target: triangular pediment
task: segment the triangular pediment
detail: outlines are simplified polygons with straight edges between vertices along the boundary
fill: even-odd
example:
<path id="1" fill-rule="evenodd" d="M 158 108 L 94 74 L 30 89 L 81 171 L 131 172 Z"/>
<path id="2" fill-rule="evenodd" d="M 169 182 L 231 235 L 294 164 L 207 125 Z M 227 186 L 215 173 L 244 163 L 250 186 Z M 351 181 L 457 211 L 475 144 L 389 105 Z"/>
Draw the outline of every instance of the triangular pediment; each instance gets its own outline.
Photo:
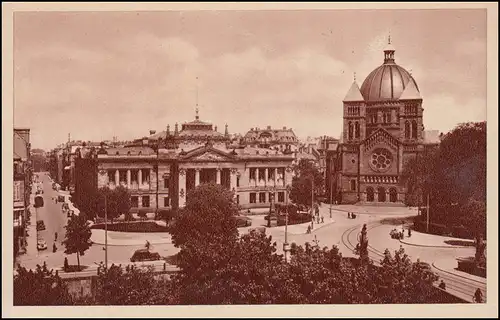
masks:
<path id="1" fill-rule="evenodd" d="M 210 146 L 202 146 L 204 147 L 197 148 L 193 150 L 182 156 L 182 160 L 199 161 L 230 161 L 234 159 L 234 156 L 229 153 L 222 151 Z"/>
<path id="2" fill-rule="evenodd" d="M 343 100 L 345 102 L 357 102 L 364 101 L 364 99 L 360 91 L 360 89 L 356 82 L 353 82 L 351 86 L 351 87 Z"/>
<path id="3" fill-rule="evenodd" d="M 415 85 L 413 81 L 409 81 L 407 86 L 399 98 L 399 100 L 411 100 L 422 99 L 422 97 L 419 91 Z"/>
<path id="4" fill-rule="evenodd" d="M 371 149 L 376 145 L 383 144 L 387 145 L 391 147 L 395 150 L 397 150 L 400 143 L 398 139 L 397 139 L 386 130 L 383 128 L 378 128 L 370 134 L 363 142 L 364 146 L 365 146 L 365 150 L 369 150 Z"/>

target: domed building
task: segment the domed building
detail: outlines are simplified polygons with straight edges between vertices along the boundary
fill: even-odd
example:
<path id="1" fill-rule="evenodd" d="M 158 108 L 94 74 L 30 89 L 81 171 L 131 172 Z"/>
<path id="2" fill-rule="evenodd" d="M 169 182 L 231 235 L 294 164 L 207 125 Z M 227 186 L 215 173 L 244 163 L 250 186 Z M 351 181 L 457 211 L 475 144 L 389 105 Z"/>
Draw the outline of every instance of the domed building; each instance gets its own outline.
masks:
<path id="1" fill-rule="evenodd" d="M 407 70 L 396 64 L 394 47 L 390 44 L 384 49 L 384 62 L 367 76 L 360 88 L 355 79 L 343 101 L 343 131 L 337 153 L 337 158 L 333 164 L 334 172 L 332 184 L 332 193 L 338 203 L 403 203 L 405 199 L 405 189 L 400 182 L 404 162 L 425 150 L 426 145 L 435 145 L 440 141 L 429 134 L 425 134 L 423 126 L 423 100 L 417 82 Z"/>

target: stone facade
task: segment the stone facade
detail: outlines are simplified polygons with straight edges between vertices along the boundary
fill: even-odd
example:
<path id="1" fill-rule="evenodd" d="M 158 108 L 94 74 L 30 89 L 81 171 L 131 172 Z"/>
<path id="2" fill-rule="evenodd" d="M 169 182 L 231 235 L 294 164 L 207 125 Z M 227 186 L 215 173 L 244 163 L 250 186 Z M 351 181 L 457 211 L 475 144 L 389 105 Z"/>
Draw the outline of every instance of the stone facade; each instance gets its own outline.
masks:
<path id="1" fill-rule="evenodd" d="M 375 69 L 365 80 L 361 88 L 354 81 L 343 102 L 343 130 L 340 144 L 337 149 L 337 155 L 334 164 L 333 177 L 335 200 L 340 203 L 387 203 L 402 204 L 405 199 L 405 189 L 400 180 L 405 163 L 422 152 L 429 143 L 425 138 L 423 123 L 423 102 L 417 85 L 411 74 L 401 67 L 395 64 L 393 47 L 389 46 L 384 52 L 384 64 Z"/>

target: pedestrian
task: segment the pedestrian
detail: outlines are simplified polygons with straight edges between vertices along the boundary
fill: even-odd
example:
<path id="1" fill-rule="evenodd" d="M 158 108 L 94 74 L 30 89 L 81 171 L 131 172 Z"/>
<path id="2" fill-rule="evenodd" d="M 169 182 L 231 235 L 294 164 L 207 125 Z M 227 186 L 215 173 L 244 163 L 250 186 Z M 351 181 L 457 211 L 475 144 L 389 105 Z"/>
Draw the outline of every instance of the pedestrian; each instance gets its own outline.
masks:
<path id="1" fill-rule="evenodd" d="M 321 223 L 324 223 L 324 216 L 321 216 Z"/>
<path id="2" fill-rule="evenodd" d="M 411 237 L 411 228 L 409 228 L 408 231 L 408 237 Z"/>
<path id="3" fill-rule="evenodd" d="M 439 288 L 443 290 L 446 290 L 446 285 L 442 279 L 439 285 Z"/>
<path id="4" fill-rule="evenodd" d="M 307 228 L 306 234 L 310 234 L 311 232 L 311 227 L 309 224 Z"/>
<path id="5" fill-rule="evenodd" d="M 478 288 L 475 292 L 473 299 L 473 302 L 478 303 L 483 303 L 483 296 L 482 291 Z"/>
<path id="6" fill-rule="evenodd" d="M 318 215 L 317 220 L 317 224 L 321 223 L 320 222 L 320 217 Z"/>
<path id="7" fill-rule="evenodd" d="M 54 242 L 53 247 L 53 252 L 55 253 L 57 250 L 56 244 Z"/>
<path id="8" fill-rule="evenodd" d="M 58 235 L 57 231 L 56 233 L 55 231 L 55 241 L 57 241 Z"/>
<path id="9" fill-rule="evenodd" d="M 348 219 L 352 218 L 351 217 L 351 213 L 349 211 L 348 213 Z"/>

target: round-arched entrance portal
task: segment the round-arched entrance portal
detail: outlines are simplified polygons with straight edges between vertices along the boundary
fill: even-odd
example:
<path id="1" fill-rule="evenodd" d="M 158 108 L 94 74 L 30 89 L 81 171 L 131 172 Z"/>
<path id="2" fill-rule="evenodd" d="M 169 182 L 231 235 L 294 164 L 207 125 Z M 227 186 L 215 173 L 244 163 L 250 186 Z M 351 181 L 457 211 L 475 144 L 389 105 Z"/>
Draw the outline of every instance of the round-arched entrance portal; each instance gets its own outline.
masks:
<path id="1" fill-rule="evenodd" d="M 378 187 L 377 191 L 378 193 L 378 202 L 386 202 L 386 195 L 385 188 L 381 187 Z"/>
<path id="2" fill-rule="evenodd" d="M 372 187 L 368 187 L 366 190 L 366 194 L 367 202 L 373 202 L 374 200 L 374 189 Z"/>
<path id="3" fill-rule="evenodd" d="M 394 188 L 390 188 L 389 192 L 390 202 L 394 202 L 393 203 L 397 202 L 397 190 Z"/>

